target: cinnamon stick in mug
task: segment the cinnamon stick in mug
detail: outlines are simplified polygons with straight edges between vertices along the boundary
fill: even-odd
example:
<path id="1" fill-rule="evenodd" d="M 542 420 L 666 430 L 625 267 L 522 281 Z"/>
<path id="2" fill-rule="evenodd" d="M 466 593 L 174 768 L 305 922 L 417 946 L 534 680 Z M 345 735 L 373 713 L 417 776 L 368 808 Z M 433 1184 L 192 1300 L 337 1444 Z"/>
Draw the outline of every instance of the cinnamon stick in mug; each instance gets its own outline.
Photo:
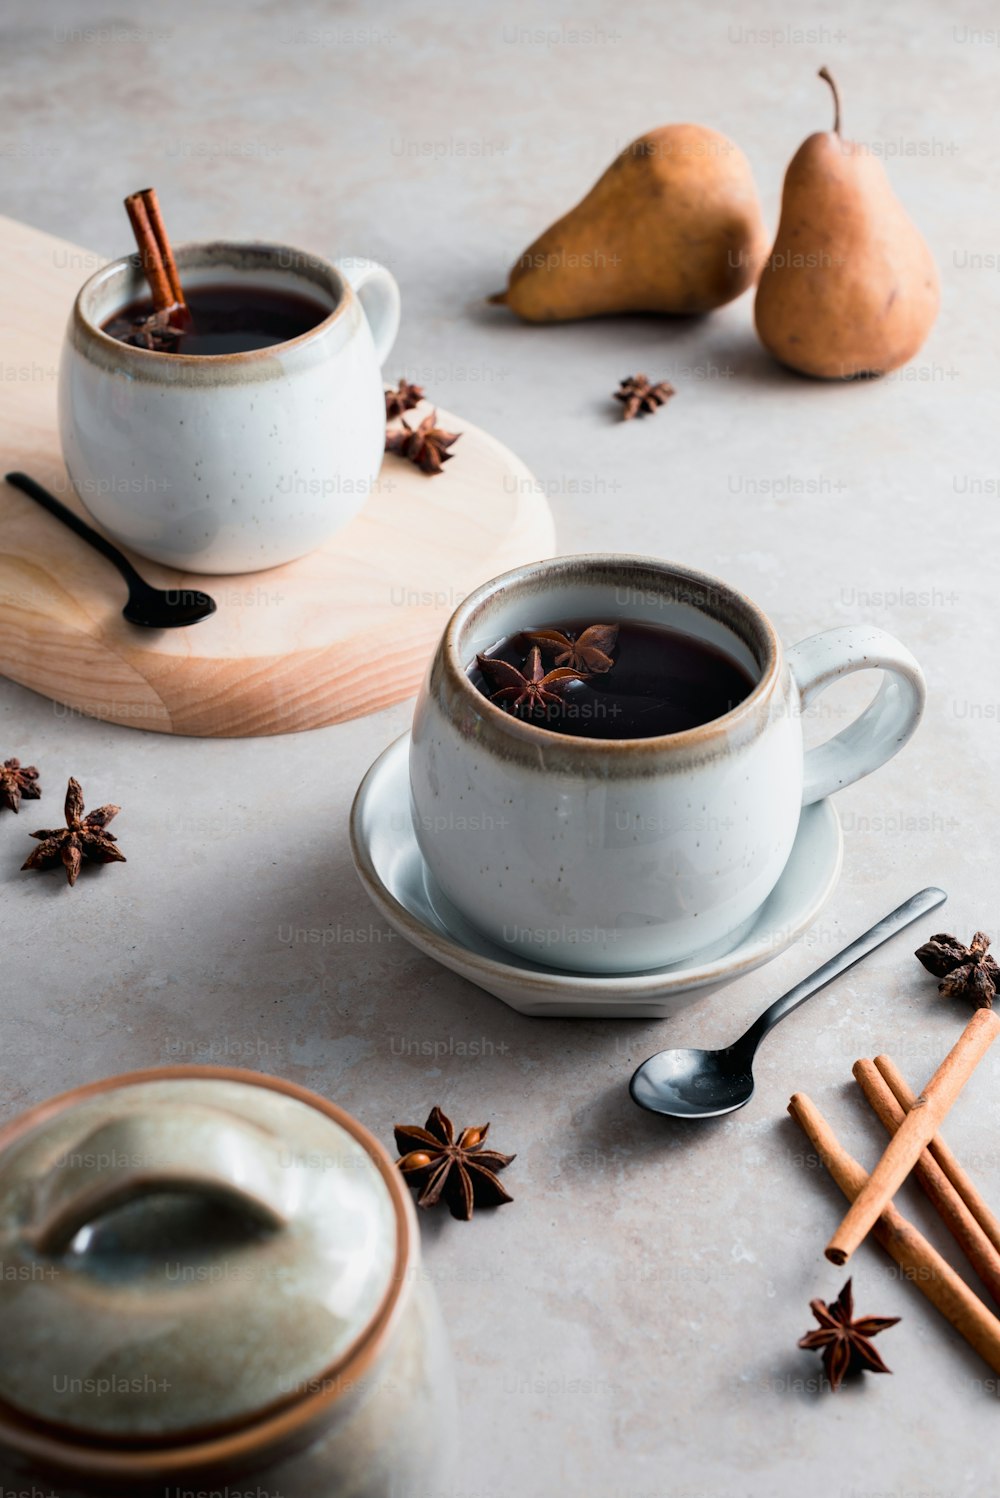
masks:
<path id="1" fill-rule="evenodd" d="M 991 1010 L 981 1009 L 973 1015 L 960 1038 L 926 1086 L 887 1147 L 882 1157 L 827 1246 L 826 1257 L 835 1264 L 843 1265 L 869 1232 L 936 1133 L 969 1077 L 1000 1031 L 1000 1017 Z"/>
<path id="2" fill-rule="evenodd" d="M 186 304 L 170 242 L 167 235 L 155 189 L 147 188 L 127 196 L 124 201 L 135 236 L 143 270 L 148 280 L 155 309 L 162 312 L 175 307 L 186 311 Z"/>

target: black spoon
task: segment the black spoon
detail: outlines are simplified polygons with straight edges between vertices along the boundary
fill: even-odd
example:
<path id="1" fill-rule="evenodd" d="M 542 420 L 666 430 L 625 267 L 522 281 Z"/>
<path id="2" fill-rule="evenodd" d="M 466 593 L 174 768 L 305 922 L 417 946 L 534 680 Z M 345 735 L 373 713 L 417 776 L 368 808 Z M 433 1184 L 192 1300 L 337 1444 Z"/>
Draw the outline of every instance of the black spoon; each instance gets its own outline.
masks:
<path id="1" fill-rule="evenodd" d="M 216 602 L 204 592 L 182 589 L 160 590 L 149 585 L 138 573 L 124 554 L 102 535 L 87 524 L 38 483 L 23 473 L 15 472 L 6 474 L 7 482 L 25 493 L 111 561 L 125 579 L 129 588 L 129 599 L 122 611 L 126 620 L 135 625 L 156 629 L 193 625 L 216 612 Z"/>
<path id="2" fill-rule="evenodd" d="M 946 901 L 946 892 L 930 886 L 913 896 L 776 1001 L 755 1022 L 742 1037 L 727 1048 L 712 1051 L 693 1049 L 662 1050 L 642 1063 L 630 1079 L 630 1093 L 634 1102 L 649 1111 L 678 1118 L 714 1118 L 737 1110 L 749 1102 L 754 1090 L 752 1063 L 757 1048 L 769 1031 L 803 1002 L 911 922 Z"/>

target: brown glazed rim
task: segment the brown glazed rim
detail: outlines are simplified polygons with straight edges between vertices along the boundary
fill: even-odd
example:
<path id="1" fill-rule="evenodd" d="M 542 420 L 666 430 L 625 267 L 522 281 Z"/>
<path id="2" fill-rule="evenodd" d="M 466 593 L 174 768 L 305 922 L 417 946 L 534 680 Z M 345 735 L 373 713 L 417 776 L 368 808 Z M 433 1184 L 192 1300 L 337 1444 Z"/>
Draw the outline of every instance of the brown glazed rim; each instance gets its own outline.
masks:
<path id="1" fill-rule="evenodd" d="M 705 750 L 754 717 L 759 705 L 771 695 L 780 676 L 782 654 L 779 639 L 768 617 L 745 595 L 714 576 L 682 565 L 634 554 L 592 553 L 565 556 L 526 564 L 491 579 L 468 595 L 454 612 L 445 629 L 440 653 L 448 686 L 502 733 L 526 746 L 557 745 L 567 755 L 615 757 L 657 754 L 665 749 Z M 619 583 L 630 575 L 650 578 L 650 588 L 676 581 L 715 596 L 746 626 L 750 637 L 739 636 L 754 654 L 761 648 L 760 678 L 746 698 L 729 712 L 704 724 L 672 734 L 628 739 L 601 739 L 563 735 L 515 717 L 486 698 L 470 680 L 460 640 L 494 595 L 538 578 L 550 582 L 586 580 L 589 570 L 599 582 L 601 574 L 615 573 Z M 713 611 L 689 600 L 691 605 L 739 635 L 738 630 L 723 611 Z"/>
<path id="2" fill-rule="evenodd" d="M 138 268 L 138 256 L 135 252 L 105 263 L 83 283 L 74 301 L 73 318 L 78 331 L 93 339 L 107 352 L 123 359 L 137 358 L 140 363 L 168 360 L 171 366 L 216 369 L 225 366 L 253 364 L 273 357 L 279 352 L 306 344 L 327 330 L 345 311 L 349 302 L 347 279 L 333 263 L 320 256 L 268 241 L 229 241 L 222 240 L 189 243 L 176 247 L 175 256 L 180 270 L 206 268 L 211 264 L 199 265 L 196 256 L 210 250 L 230 250 L 240 253 L 253 252 L 265 257 L 283 254 L 306 259 L 329 274 L 329 281 L 340 283 L 337 303 L 320 322 L 293 338 L 278 344 L 236 353 L 208 355 L 179 354 L 141 348 L 123 343 L 105 332 L 85 311 L 85 299 L 102 280 L 125 267 Z"/>
<path id="3" fill-rule="evenodd" d="M 379 1141 L 353 1117 L 318 1094 L 287 1080 L 247 1069 L 191 1064 L 138 1070 L 80 1086 L 38 1104 L 0 1130 L 0 1152 L 72 1105 L 106 1092 L 163 1080 L 228 1080 L 275 1091 L 316 1109 L 346 1130 L 364 1149 L 387 1185 L 396 1218 L 396 1256 L 392 1280 L 368 1325 L 333 1364 L 312 1380 L 330 1386 L 320 1393 L 310 1393 L 214 1435 L 209 1424 L 190 1441 L 184 1438 L 159 1446 L 132 1447 L 97 1438 L 89 1443 L 67 1427 L 34 1421 L 0 1400 L 0 1443 L 20 1454 L 87 1479 L 155 1481 L 192 1471 L 225 1469 L 228 1463 L 240 1471 L 309 1442 L 308 1428 L 314 1426 L 318 1435 L 340 1397 L 350 1394 L 376 1361 L 396 1321 L 416 1240 L 415 1212 L 402 1176 Z"/>

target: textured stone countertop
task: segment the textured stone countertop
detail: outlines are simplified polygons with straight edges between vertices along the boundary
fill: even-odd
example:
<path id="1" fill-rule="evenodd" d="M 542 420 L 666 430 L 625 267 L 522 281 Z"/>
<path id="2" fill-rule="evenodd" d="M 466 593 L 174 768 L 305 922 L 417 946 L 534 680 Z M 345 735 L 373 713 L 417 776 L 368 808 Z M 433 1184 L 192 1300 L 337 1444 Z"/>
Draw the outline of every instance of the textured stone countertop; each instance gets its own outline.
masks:
<path id="1" fill-rule="evenodd" d="M 5 125 L 2 211 L 109 255 L 128 247 L 122 193 L 155 181 L 175 239 L 255 235 L 384 260 L 401 280 L 405 322 L 390 365 L 516 449 L 551 495 L 561 550 L 624 550 L 674 558 L 720 573 L 758 600 L 788 642 L 836 623 L 871 621 L 899 634 L 923 663 L 931 690 L 925 725 L 902 756 L 837 799 L 846 839 L 843 881 L 811 932 L 772 964 L 664 1023 L 525 1019 L 395 939 L 372 911 L 350 865 L 346 818 L 367 765 L 409 723 L 410 702 L 361 721 L 289 738 L 220 742 L 174 739 L 80 719 L 0 679 L 0 748 L 44 769 L 45 807 L 0 815 L 0 1117 L 97 1076 L 184 1059 L 221 1060 L 277 1072 L 338 1100 L 391 1146 L 393 1121 L 418 1119 L 437 1100 L 461 1123 L 492 1120 L 497 1146 L 519 1155 L 506 1177 L 517 1203 L 466 1226 L 438 1216 L 424 1220 L 425 1256 L 450 1326 L 460 1372 L 465 1452 L 456 1498 L 756 1498 L 812 1492 L 831 1498 L 971 1498 L 986 1491 L 997 1390 L 989 1371 L 873 1244 L 852 1261 L 859 1310 L 904 1317 L 879 1343 L 895 1375 L 817 1393 L 818 1361 L 796 1350 L 812 1297 L 833 1298 L 845 1277 L 821 1256 L 843 1202 L 784 1112 L 791 1091 L 807 1090 L 868 1164 L 883 1142 L 849 1083 L 853 1059 L 887 1049 L 916 1083 L 929 1076 L 966 1016 L 939 998 L 910 952 L 931 930 L 997 930 L 1000 737 L 995 329 L 1000 308 L 994 119 L 1000 51 L 988 6 L 778 6 L 726 12 L 687 1 L 614 7 L 384 3 L 309 6 L 297 0 L 163 4 L 11 0 L 0 24 L 0 89 Z M 658 123 L 696 119 L 736 137 L 751 158 L 769 222 L 776 222 L 783 168 L 806 133 L 829 127 L 830 101 L 815 69 L 832 66 L 844 93 L 845 131 L 886 155 L 894 185 L 928 237 L 943 272 L 942 316 L 917 361 L 884 381 L 835 387 L 799 381 L 772 365 L 753 335 L 749 296 L 702 322 L 630 319 L 531 329 L 482 301 L 537 232 L 578 199 L 626 141 Z M 639 1113 L 626 1096 L 631 1067 L 662 1044 L 720 1045 L 827 954 L 926 882 L 949 889 L 949 906 L 831 987 L 766 1042 L 752 1106 L 718 1125 L 681 1128 Z M 115 825 L 129 861 L 67 889 L 60 878 L 18 874 L 31 828 L 52 821 L 70 773 L 94 805 L 114 798 L 125 808 Z M 998 1055 L 985 1060 L 949 1122 L 948 1139 L 1000 1207 Z M 680 393 L 654 420 L 614 421 L 608 392 L 635 369 L 672 380 Z M 812 732 L 830 732 L 855 698 L 831 692 Z M 900 1202 L 941 1246 L 941 1227 L 909 1187 Z"/>

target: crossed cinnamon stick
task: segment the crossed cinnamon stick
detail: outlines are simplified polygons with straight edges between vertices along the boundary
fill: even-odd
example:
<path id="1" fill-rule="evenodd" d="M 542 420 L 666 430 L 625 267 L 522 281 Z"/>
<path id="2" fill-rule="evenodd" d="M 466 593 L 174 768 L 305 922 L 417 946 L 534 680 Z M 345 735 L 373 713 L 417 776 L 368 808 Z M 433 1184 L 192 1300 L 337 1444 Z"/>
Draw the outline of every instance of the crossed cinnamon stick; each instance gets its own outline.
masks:
<path id="1" fill-rule="evenodd" d="M 841 1147 L 836 1135 L 808 1097 L 795 1093 L 788 1111 L 801 1127 L 852 1205 L 826 1249 L 827 1258 L 842 1265 L 870 1230 L 906 1273 L 998 1374 L 1000 1370 L 1000 1321 L 916 1229 L 892 1206 L 891 1198 L 912 1170 L 995 1302 L 1000 1306 L 1000 1224 L 951 1152 L 935 1133 L 980 1059 L 1000 1032 L 1000 1016 L 987 1009 L 977 1011 L 954 1047 L 918 1098 L 886 1055 L 855 1063 L 854 1075 L 877 1116 L 893 1137 L 871 1176 Z"/>

